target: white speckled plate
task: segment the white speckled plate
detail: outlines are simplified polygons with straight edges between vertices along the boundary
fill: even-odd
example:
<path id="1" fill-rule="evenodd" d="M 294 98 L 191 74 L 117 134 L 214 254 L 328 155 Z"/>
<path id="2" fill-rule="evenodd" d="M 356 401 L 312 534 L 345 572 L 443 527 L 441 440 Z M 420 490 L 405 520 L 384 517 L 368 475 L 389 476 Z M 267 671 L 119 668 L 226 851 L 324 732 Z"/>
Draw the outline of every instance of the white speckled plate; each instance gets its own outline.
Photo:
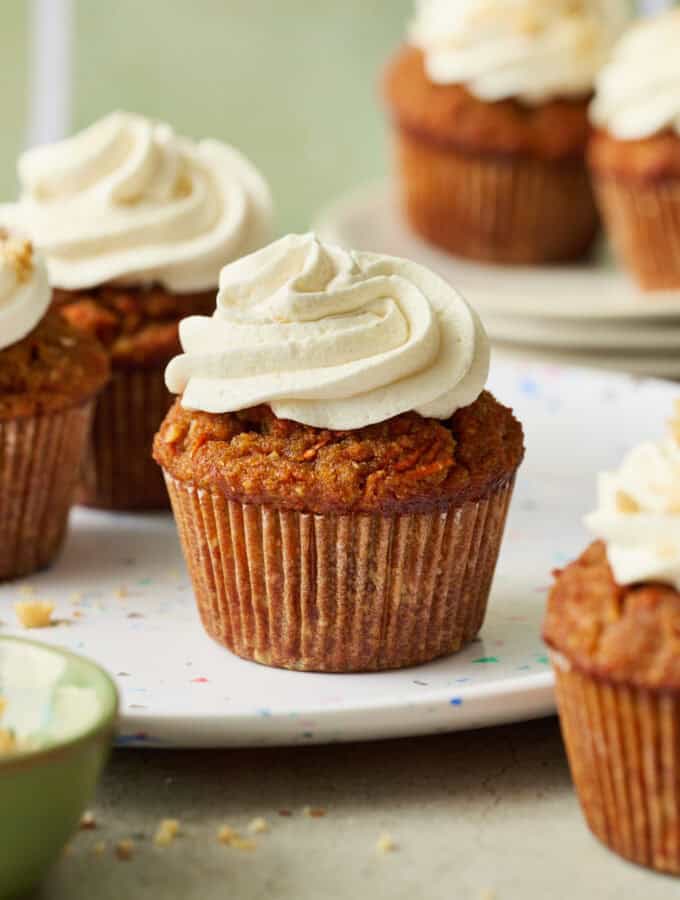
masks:
<path id="1" fill-rule="evenodd" d="M 306 674 L 273 670 L 236 659 L 208 639 L 201 630 L 170 515 L 120 516 L 77 510 L 65 553 L 54 568 L 23 583 L 0 586 L 0 634 L 17 633 L 12 603 L 28 591 L 56 602 L 56 626 L 30 635 L 89 655 L 114 673 L 122 695 L 120 743 L 149 746 L 233 746 L 358 740 L 458 730 L 544 715 L 553 711 L 552 678 L 538 632 L 551 570 L 579 552 L 587 540 L 579 519 L 593 502 L 595 472 L 617 462 L 626 446 L 661 431 L 678 390 L 663 383 L 589 371 L 497 361 L 492 372 L 491 387 L 500 399 L 513 406 L 525 425 L 529 450 L 518 484 L 487 619 L 480 639 L 460 654 L 420 667 L 396 672 L 350 676 Z"/>

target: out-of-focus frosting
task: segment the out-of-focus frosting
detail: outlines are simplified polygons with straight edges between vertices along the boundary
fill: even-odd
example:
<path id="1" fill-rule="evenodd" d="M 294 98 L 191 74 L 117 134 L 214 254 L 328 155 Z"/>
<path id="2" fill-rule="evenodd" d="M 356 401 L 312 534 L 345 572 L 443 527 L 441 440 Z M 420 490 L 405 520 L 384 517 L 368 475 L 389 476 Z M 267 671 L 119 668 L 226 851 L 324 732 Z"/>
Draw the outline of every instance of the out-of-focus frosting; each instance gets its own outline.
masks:
<path id="1" fill-rule="evenodd" d="M 183 353 L 169 364 L 165 378 L 170 392 L 183 395 L 183 406 L 211 413 L 228 412 L 267 403 L 277 416 L 312 426 L 337 430 L 360 428 L 414 410 L 427 417 L 446 419 L 457 409 L 473 402 L 484 389 L 489 367 L 489 343 L 480 320 L 454 289 L 422 266 L 400 259 L 351 251 L 323 243 L 313 235 L 290 235 L 222 270 L 215 316 L 186 318 L 179 327 Z"/>
<path id="2" fill-rule="evenodd" d="M 18 162 L 23 195 L 16 209 L 17 220 L 46 255 L 52 284 L 63 289 L 81 289 L 116 280 L 140 283 L 157 282 L 178 293 L 215 289 L 222 265 L 260 247 L 271 237 L 271 200 L 268 186 L 250 162 L 234 148 L 210 139 L 197 143 L 176 135 L 168 125 L 118 111 L 65 141 L 28 150 Z"/>
<path id="3" fill-rule="evenodd" d="M 658 443 L 644 443 L 630 451 L 617 471 L 604 473 L 599 476 L 599 497 L 597 510 L 586 517 L 586 525 L 594 535 L 606 542 L 609 561 L 616 581 L 622 585 L 648 581 L 657 581 L 670 584 L 680 591 L 680 444 L 675 436 Z"/>
<path id="4" fill-rule="evenodd" d="M 610 60 L 597 78 L 595 98 L 591 106 L 591 118 L 596 125 L 606 129 L 618 139 L 643 139 L 669 128 L 680 134 L 680 11 L 674 10 L 640 22 L 631 28 L 617 44 Z"/>
<path id="5" fill-rule="evenodd" d="M 415 19 L 410 30 L 410 41 L 424 51 L 427 75 L 436 84 L 463 84 L 478 98 L 489 102 L 515 97 L 529 104 L 540 103 L 555 97 L 583 96 L 591 93 L 596 75 L 629 16 L 628 3 L 624 0 L 419 0 Z"/>
<path id="6" fill-rule="evenodd" d="M 33 250 L 31 243 L 21 236 L 0 227 L 0 351 L 21 340 L 29 334 L 43 318 L 50 302 L 51 296 L 45 263 Z"/>

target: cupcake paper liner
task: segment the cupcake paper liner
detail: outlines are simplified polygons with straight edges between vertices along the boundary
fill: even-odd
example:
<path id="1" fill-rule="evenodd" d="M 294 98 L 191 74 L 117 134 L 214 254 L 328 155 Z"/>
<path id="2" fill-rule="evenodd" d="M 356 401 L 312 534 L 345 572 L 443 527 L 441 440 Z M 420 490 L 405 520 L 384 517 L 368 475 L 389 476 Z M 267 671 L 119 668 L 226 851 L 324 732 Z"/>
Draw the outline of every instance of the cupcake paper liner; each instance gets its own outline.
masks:
<path id="1" fill-rule="evenodd" d="M 619 179 L 608 177 L 597 177 L 595 183 L 597 196 L 604 221 L 618 257 L 647 291 L 680 289 L 680 179 L 646 184 L 625 184 Z"/>
<path id="2" fill-rule="evenodd" d="M 94 409 L 94 400 L 83 405 L 55 413 L 0 422 L 0 581 L 27 575 L 48 565 L 60 550 L 66 531 L 69 512 L 73 502 Z"/>
<path id="3" fill-rule="evenodd" d="M 676 695 L 602 681 L 573 668 L 557 654 L 553 654 L 560 719 L 572 775 L 584 814 L 591 830 L 608 847 L 630 861 L 668 873 L 680 874 L 680 700 Z"/>
<path id="4" fill-rule="evenodd" d="M 349 672 L 389 669 L 415 665 L 458 650 L 477 635 L 482 625 L 515 478 L 480 500 L 433 513 L 389 516 L 375 514 L 319 515 L 240 503 L 165 475 L 203 625 L 212 637 L 239 656 L 272 666 L 312 671 Z"/>
<path id="5" fill-rule="evenodd" d="M 151 456 L 153 439 L 173 400 L 164 384 L 164 367 L 147 369 L 114 370 L 111 382 L 99 397 L 94 418 L 91 444 L 85 466 L 82 486 L 78 496 L 79 502 L 88 506 L 119 511 L 164 509 L 170 507 L 162 474 Z"/>
<path id="6" fill-rule="evenodd" d="M 459 255 L 477 260 L 521 264 L 568 260 L 582 257 L 590 248 L 598 230 L 599 220 L 586 168 L 576 161 L 548 162 L 527 157 L 475 156 L 429 142 L 402 131 L 397 139 L 397 152 L 405 211 L 414 229 L 429 241 Z"/>

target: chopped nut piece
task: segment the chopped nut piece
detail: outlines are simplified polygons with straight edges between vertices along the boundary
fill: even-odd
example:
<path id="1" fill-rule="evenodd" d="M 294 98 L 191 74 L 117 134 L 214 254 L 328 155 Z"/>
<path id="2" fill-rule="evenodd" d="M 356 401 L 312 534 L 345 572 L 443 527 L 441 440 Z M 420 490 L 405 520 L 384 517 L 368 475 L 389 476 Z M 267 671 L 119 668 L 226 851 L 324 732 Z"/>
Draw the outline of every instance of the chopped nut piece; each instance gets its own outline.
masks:
<path id="1" fill-rule="evenodd" d="M 6 264 L 13 269 L 16 279 L 19 283 L 23 283 L 29 280 L 32 274 L 34 266 L 33 253 L 33 248 L 30 242 L 24 239 L 15 239 L 6 234 L 0 236 L 0 255 Z"/>
<path id="2" fill-rule="evenodd" d="M 177 423 L 172 423 L 167 427 L 163 433 L 163 438 L 167 444 L 172 445 L 179 442 L 186 434 L 186 429 L 181 426 Z"/>
<path id="3" fill-rule="evenodd" d="M 315 807 L 305 806 L 303 809 L 303 814 L 311 818 L 321 818 L 326 816 L 326 809 L 319 807 Z"/>
<path id="4" fill-rule="evenodd" d="M 636 500 L 624 491 L 620 490 L 616 494 L 616 503 L 617 511 L 626 514 L 635 514 L 640 512 L 640 507 Z"/>
<path id="5" fill-rule="evenodd" d="M 217 834 L 217 838 L 219 842 L 225 844 L 229 844 L 233 838 L 238 836 L 238 834 L 235 830 L 228 826 L 224 825 L 219 828 Z"/>
<path id="6" fill-rule="evenodd" d="M 376 847 L 379 852 L 385 854 L 393 852 L 397 849 L 397 845 L 391 836 L 385 833 L 380 836 L 377 842 Z"/>
<path id="7" fill-rule="evenodd" d="M 115 854 L 118 860 L 127 861 L 131 859 L 134 854 L 134 842 L 130 839 L 123 839 L 125 840 L 118 841 L 115 846 Z"/>
<path id="8" fill-rule="evenodd" d="M 97 826 L 97 824 L 94 815 L 91 811 L 87 810 L 83 814 L 80 821 L 80 830 L 94 830 Z"/>
<path id="9" fill-rule="evenodd" d="M 259 834 L 266 833 L 270 831 L 270 827 L 266 819 L 262 817 L 257 817 L 250 822 L 248 828 L 249 832 L 255 834 Z"/>
<path id="10" fill-rule="evenodd" d="M 156 847 L 167 847 L 171 845 L 178 834 L 180 829 L 180 824 L 178 819 L 165 819 L 160 822 L 153 841 Z"/>
<path id="11" fill-rule="evenodd" d="M 55 607 L 53 603 L 47 601 L 33 600 L 15 602 L 14 607 L 19 622 L 25 629 L 38 629 L 52 626 L 52 617 Z"/>

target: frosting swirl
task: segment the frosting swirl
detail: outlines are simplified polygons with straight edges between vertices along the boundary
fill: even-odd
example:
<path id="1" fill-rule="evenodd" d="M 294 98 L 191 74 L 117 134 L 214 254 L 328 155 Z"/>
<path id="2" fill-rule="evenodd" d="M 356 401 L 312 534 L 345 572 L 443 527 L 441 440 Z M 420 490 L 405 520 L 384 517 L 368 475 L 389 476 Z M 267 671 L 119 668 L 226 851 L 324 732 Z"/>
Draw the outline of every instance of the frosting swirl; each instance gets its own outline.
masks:
<path id="1" fill-rule="evenodd" d="M 251 164 L 234 148 L 210 139 L 196 143 L 176 135 L 168 125 L 118 111 L 65 141 L 28 150 L 18 162 L 23 194 L 17 208 L 18 221 L 46 255 L 52 284 L 62 289 L 81 289 L 116 280 L 147 283 L 156 282 L 177 293 L 209 290 L 217 285 L 220 269 L 223 264 L 255 249 L 268 240 L 271 226 L 271 199 L 267 184 Z"/>
<path id="2" fill-rule="evenodd" d="M 290 235 L 222 269 L 215 316 L 186 318 L 179 327 L 183 353 L 168 365 L 165 383 L 172 393 L 183 393 L 183 406 L 211 413 L 224 413 L 267 403 L 278 417 L 320 428 L 340 430 L 361 428 L 413 410 L 427 417 L 445 419 L 480 396 L 488 375 L 489 345 L 481 321 L 454 289 L 423 267 L 401 259 L 350 251 L 320 242 L 314 235 Z"/>
<path id="3" fill-rule="evenodd" d="M 627 455 L 618 471 L 600 474 L 599 481 L 597 510 L 586 517 L 586 525 L 593 534 L 606 542 L 609 561 L 616 580 L 622 586 L 644 581 L 657 581 L 670 584 L 680 591 L 680 442 L 676 436 L 657 443 L 644 443 L 635 448 Z"/>
<path id="4" fill-rule="evenodd" d="M 584 96 L 591 92 L 596 74 L 602 65 L 610 47 L 628 18 L 626 0 L 419 0 L 415 19 L 410 30 L 410 41 L 424 51 L 426 70 L 432 82 L 443 84 L 464 84 L 479 100 L 490 101 L 517 98 L 529 104 L 537 104 L 556 97 Z"/>
<path id="5" fill-rule="evenodd" d="M 615 137 L 626 140 L 643 139 L 669 128 L 680 134 L 680 56 L 677 51 L 680 46 L 680 11 L 674 10 L 640 22 L 631 28 L 616 45 L 611 59 L 597 78 L 595 98 L 591 106 L 591 118 L 595 124 L 606 129 Z"/>
<path id="6" fill-rule="evenodd" d="M 13 232 L 0 228 L 0 351 L 23 339 L 35 328 L 45 315 L 51 299 L 51 291 L 48 283 L 46 266 L 43 260 L 33 252 L 31 243 Z"/>

